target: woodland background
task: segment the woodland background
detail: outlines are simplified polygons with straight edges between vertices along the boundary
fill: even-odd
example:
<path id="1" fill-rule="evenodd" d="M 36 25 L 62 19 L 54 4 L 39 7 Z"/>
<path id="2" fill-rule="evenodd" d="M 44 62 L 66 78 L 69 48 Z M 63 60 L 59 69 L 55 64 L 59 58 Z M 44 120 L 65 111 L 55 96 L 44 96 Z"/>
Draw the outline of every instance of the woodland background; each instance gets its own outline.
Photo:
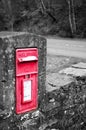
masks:
<path id="1" fill-rule="evenodd" d="M 64 37 L 72 37 L 85 38 L 86 36 L 86 0 L 0 0 L 0 31 L 26 31 L 47 36 L 52 35 Z"/>

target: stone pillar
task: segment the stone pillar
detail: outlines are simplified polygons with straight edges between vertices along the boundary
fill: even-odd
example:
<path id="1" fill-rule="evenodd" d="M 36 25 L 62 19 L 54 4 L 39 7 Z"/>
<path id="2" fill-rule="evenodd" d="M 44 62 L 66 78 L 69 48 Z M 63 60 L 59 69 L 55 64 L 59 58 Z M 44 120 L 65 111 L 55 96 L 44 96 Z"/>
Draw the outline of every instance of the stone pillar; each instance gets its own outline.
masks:
<path id="1" fill-rule="evenodd" d="M 45 100 L 46 94 L 45 89 L 46 71 L 46 39 L 40 36 L 24 32 L 1 32 L 0 35 L 0 130 L 38 130 L 38 128 L 42 123 L 44 117 L 42 112 L 45 108 Z M 38 107 L 36 110 L 22 114 L 17 115 L 15 111 L 15 105 L 16 101 L 15 94 L 15 69 L 16 71 L 15 64 L 15 50 L 18 48 L 28 48 L 30 47 L 34 47 L 38 48 L 39 57 L 38 66 L 38 103 Z"/>

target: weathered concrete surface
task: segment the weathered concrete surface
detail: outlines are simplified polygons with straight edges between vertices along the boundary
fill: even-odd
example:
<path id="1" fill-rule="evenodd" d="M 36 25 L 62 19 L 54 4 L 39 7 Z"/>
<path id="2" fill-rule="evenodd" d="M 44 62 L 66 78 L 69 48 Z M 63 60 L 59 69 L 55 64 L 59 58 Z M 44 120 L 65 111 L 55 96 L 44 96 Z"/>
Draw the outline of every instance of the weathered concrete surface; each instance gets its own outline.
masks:
<path id="1" fill-rule="evenodd" d="M 70 76 L 60 74 L 56 73 L 50 73 L 50 74 L 46 76 L 47 80 L 46 86 L 47 84 L 46 91 L 49 92 L 59 89 L 57 90 L 59 90 L 61 86 L 64 86 L 72 83 L 73 81 L 74 83 L 74 79 Z"/>
<path id="2" fill-rule="evenodd" d="M 78 62 L 80 63 L 74 64 L 71 66 L 75 68 L 86 69 L 86 63 L 82 62 Z"/>
<path id="3" fill-rule="evenodd" d="M 63 73 L 67 75 L 73 75 L 71 76 L 81 77 L 86 76 L 86 63 L 80 63 L 72 65 L 72 67 L 66 68 L 62 70 L 59 72 L 60 74 Z"/>
<path id="4" fill-rule="evenodd" d="M 24 32 L 0 32 L 0 130 L 38 130 L 38 128 L 42 123 L 43 116 L 42 111 L 44 110 L 45 106 L 45 98 L 46 93 L 45 89 L 46 73 L 46 39 L 40 36 Z M 16 115 L 15 110 L 15 101 L 16 103 L 15 96 L 15 57 L 15 52 L 16 48 L 26 48 L 29 47 L 37 47 L 38 49 L 39 57 L 39 61 L 38 65 L 39 69 L 38 90 L 38 109 L 34 111 L 25 113 L 24 114 Z"/>

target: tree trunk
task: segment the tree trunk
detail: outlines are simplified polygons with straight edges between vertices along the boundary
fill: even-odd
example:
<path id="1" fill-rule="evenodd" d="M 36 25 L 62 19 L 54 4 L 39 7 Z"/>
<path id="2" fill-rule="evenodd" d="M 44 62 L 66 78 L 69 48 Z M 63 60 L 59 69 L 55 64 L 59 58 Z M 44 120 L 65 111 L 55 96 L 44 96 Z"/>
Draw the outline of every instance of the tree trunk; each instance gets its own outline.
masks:
<path id="1" fill-rule="evenodd" d="M 11 0 L 2 0 L 2 2 L 4 6 L 6 12 L 10 19 L 9 23 L 8 24 L 9 27 L 7 28 L 11 31 L 13 31 L 14 18 L 13 15 L 12 11 Z"/>
<path id="2" fill-rule="evenodd" d="M 75 15 L 74 5 L 74 1 L 72 0 L 67 0 L 69 8 L 69 21 L 71 29 L 72 35 L 75 36 L 76 32 L 76 28 Z"/>

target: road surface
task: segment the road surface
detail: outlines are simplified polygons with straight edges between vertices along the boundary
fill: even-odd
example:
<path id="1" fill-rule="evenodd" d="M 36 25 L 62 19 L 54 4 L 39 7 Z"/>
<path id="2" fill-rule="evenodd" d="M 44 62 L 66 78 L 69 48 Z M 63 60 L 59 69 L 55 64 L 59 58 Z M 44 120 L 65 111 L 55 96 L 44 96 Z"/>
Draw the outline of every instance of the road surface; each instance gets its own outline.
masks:
<path id="1" fill-rule="evenodd" d="M 86 56 L 86 40 L 78 40 L 64 39 L 57 39 L 47 38 L 47 52 L 48 54 L 57 55 L 69 56 L 73 57 L 84 58 L 85 60 Z"/>

